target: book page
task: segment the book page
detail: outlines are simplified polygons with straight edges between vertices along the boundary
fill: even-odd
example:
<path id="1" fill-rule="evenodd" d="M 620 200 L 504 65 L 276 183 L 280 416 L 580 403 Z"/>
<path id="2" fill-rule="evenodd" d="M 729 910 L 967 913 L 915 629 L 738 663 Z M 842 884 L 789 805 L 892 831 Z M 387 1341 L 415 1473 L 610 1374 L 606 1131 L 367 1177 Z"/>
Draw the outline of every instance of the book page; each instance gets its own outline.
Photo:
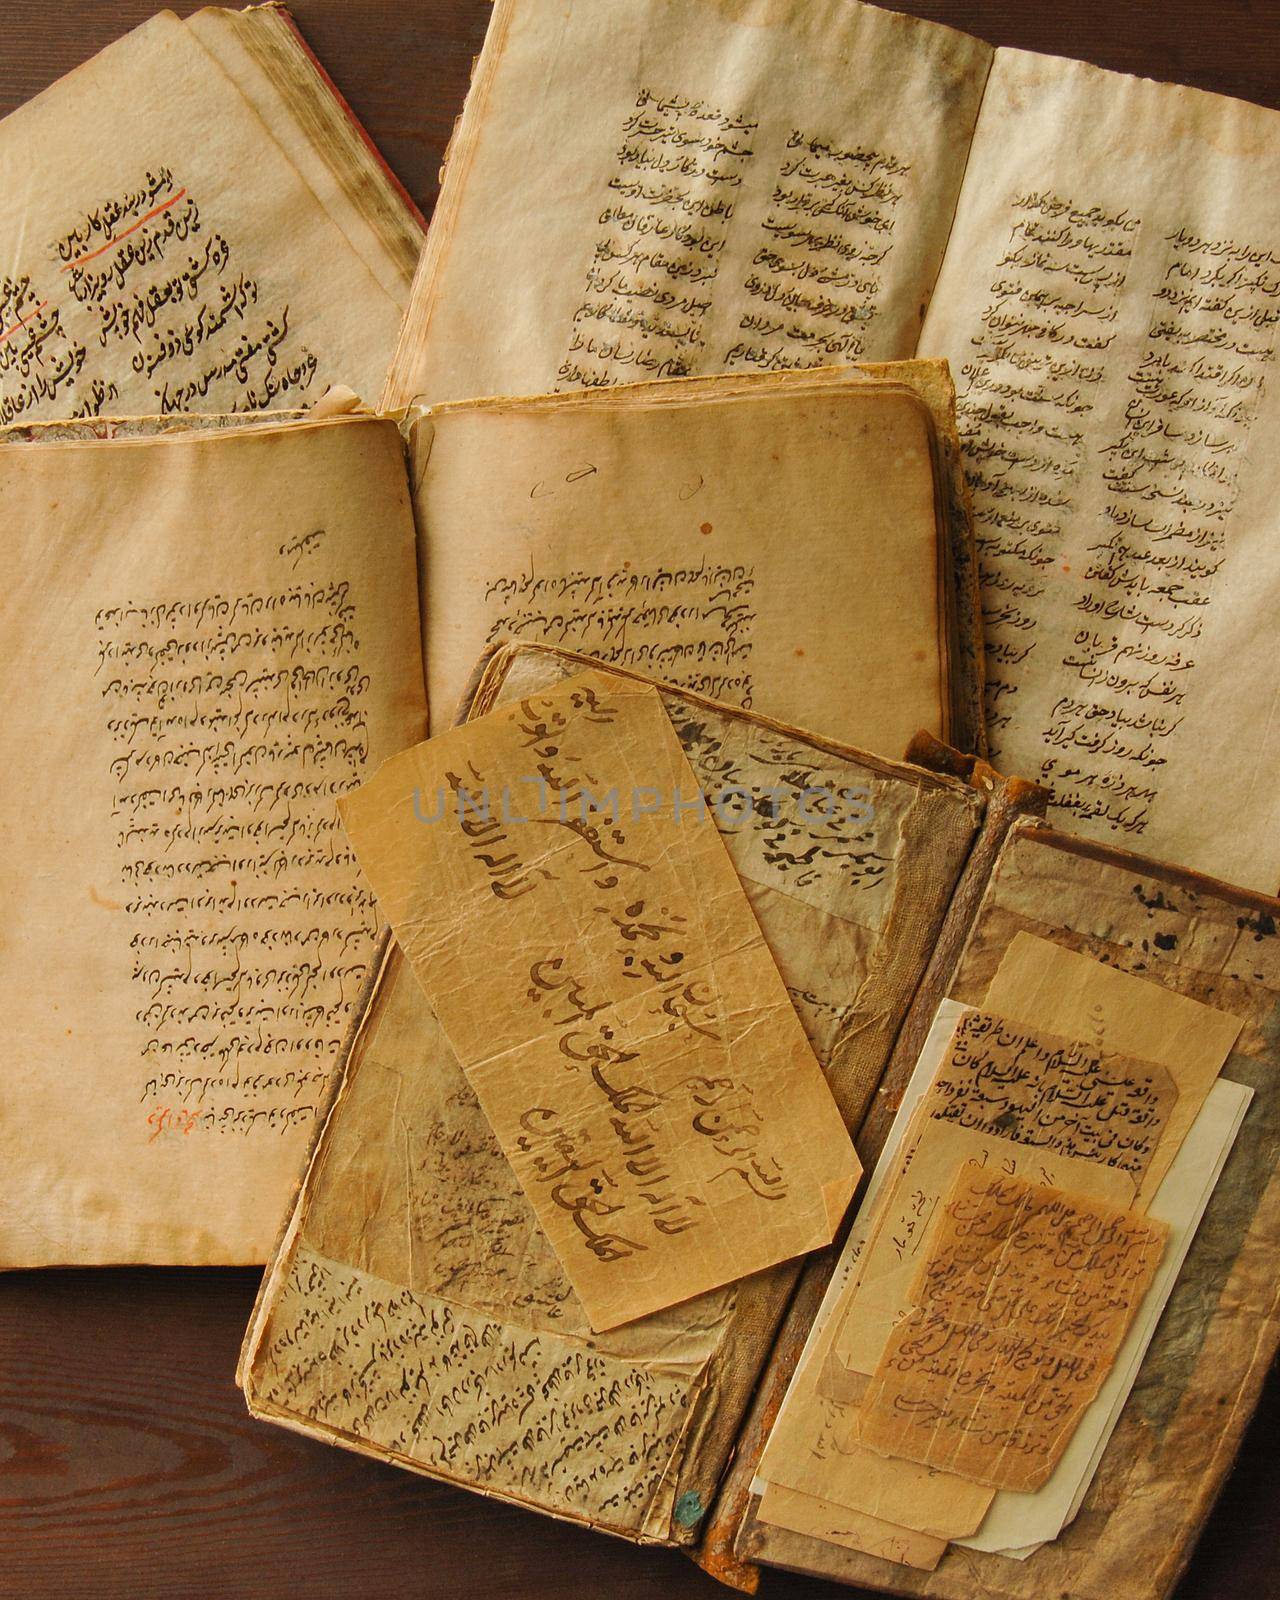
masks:
<path id="1" fill-rule="evenodd" d="M 479 653 L 498 638 L 529 639 L 564 647 L 871 749 L 897 752 L 920 730 L 949 726 L 950 645 L 945 617 L 949 553 L 931 412 L 908 387 L 850 375 L 749 380 L 720 393 L 709 381 L 552 399 L 439 408 L 417 426 L 413 439 L 415 501 L 420 532 L 424 645 L 436 731 L 446 726 Z"/>
<path id="2" fill-rule="evenodd" d="M 334 801 L 372 766 L 423 735 L 425 707 L 414 593 L 414 544 L 400 436 L 390 421 L 353 420 L 104 440 L 0 445 L 0 484 L 13 578 L 4 595 L 0 650 L 13 692 L 0 714 L 15 774 L 0 798 L 9 928 L 0 997 L 7 1023 L 0 1116 L 0 1264 L 253 1263 L 266 1259 L 375 948 L 379 917 L 341 832 Z"/>
<path id="3" fill-rule="evenodd" d="M 1280 300 L 1280 113 L 1047 57 L 1002 50 L 991 73 L 947 255 L 921 336 L 920 350 L 949 358 L 955 373 L 979 540 L 986 617 L 989 733 L 994 761 L 1052 787 L 1061 826 L 1270 892 L 1280 880 L 1280 804 L 1273 779 L 1280 757 L 1279 674 L 1269 640 L 1280 567 L 1280 388 L 1270 381 Z"/>
<path id="4" fill-rule="evenodd" d="M 596 1332 L 625 1324 L 831 1242 L 861 1171 L 846 1129 L 657 690 L 589 671 L 404 752 L 339 804 L 343 822 L 367 878 Z M 729 806 L 745 820 L 744 799 L 735 793 Z"/>
<path id="5" fill-rule="evenodd" d="M 539 392 L 717 371 L 774 371 L 912 354 L 948 232 L 992 49 L 957 32 L 845 0 L 615 0 L 609 7 L 607 50 L 595 0 L 499 0 L 447 163 L 443 188 L 386 395 L 389 404 Z"/>
<path id="6" fill-rule="evenodd" d="M 306 404 L 339 382 L 372 398 L 381 386 L 399 324 L 402 298 L 379 282 L 250 104 L 189 28 L 162 12 L 0 123 L 0 230 L 12 243 L 0 281 L 0 423 L 55 417 L 247 411 Z"/>

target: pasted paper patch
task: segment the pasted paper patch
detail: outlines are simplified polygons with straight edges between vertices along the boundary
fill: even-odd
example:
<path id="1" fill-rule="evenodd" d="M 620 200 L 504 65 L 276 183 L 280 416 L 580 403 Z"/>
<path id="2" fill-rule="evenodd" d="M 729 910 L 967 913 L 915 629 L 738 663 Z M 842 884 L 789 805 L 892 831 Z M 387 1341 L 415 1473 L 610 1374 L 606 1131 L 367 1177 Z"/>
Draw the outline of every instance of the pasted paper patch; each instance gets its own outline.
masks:
<path id="1" fill-rule="evenodd" d="M 849 1137 L 656 690 L 589 671 L 393 758 L 341 810 L 357 856 L 595 1330 L 616 1326 L 830 1242 L 861 1171 Z"/>

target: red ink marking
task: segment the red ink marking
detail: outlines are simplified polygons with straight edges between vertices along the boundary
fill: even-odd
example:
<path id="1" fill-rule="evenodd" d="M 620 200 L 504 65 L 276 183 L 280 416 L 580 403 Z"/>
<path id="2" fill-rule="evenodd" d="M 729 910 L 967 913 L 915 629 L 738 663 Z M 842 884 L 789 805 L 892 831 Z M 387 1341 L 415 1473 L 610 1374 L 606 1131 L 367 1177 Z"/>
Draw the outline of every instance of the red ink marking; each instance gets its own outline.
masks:
<path id="1" fill-rule="evenodd" d="M 2 343 L 41 313 L 48 306 L 49 301 L 45 300 L 24 316 L 19 318 L 14 324 L 0 333 L 0 343 Z"/>
<path id="2" fill-rule="evenodd" d="M 64 273 L 77 266 L 93 259 L 109 250 L 182 199 L 187 193 L 185 187 L 168 199 L 147 213 L 131 226 L 99 247 L 65 264 L 61 269 Z"/>
<path id="3" fill-rule="evenodd" d="M 708 522 L 705 522 L 700 525 L 700 532 L 704 535 L 709 535 L 712 531 L 712 524 Z"/>

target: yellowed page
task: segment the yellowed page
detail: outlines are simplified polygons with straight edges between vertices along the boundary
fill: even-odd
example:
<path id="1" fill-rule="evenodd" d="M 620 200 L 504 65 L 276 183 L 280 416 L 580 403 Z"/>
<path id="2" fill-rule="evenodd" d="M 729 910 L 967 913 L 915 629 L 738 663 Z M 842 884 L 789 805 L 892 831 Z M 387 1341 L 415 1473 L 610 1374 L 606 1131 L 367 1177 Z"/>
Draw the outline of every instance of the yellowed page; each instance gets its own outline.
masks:
<path id="1" fill-rule="evenodd" d="M 861 1171 L 847 1131 L 656 690 L 587 671 L 564 685 L 489 714 L 395 758 L 339 806 L 360 863 L 595 1331 L 624 1324 L 831 1242 Z"/>
<path id="2" fill-rule="evenodd" d="M 1052 785 L 1060 825 L 1270 892 L 1280 880 L 1280 806 L 1273 778 L 1280 765 L 1280 679 L 1269 640 L 1280 568 L 1280 388 L 1270 381 L 1280 300 L 1280 113 L 1047 57 L 1000 51 L 990 75 L 947 255 L 920 339 L 920 351 L 949 358 L 957 378 L 979 536 L 987 630 L 989 735 L 999 764 Z"/>
<path id="3" fill-rule="evenodd" d="M 858 1413 L 859 1439 L 872 1449 L 1008 1490 L 1033 1491 L 1047 1480 L 1089 1402 L 1099 1391 L 1163 1254 L 1168 1225 L 1075 1193 L 1020 1179 L 962 1168 L 946 1198 L 913 1289 L 914 1308 L 893 1328 Z"/>
<path id="4" fill-rule="evenodd" d="M 390 404 L 541 391 L 722 370 L 771 371 L 910 355 L 941 258 L 989 61 L 991 47 L 956 32 L 846 0 L 610 0 L 605 36 L 598 0 L 499 0 L 457 134 L 387 393 Z"/>
<path id="5" fill-rule="evenodd" d="M 0 123 L 0 232 L 8 241 L 0 279 L 0 422 L 97 415 L 248 411 L 305 403 L 338 381 L 370 397 L 380 388 L 399 323 L 401 299 L 381 285 L 251 106 L 191 30 L 162 12 Z"/>
<path id="6" fill-rule="evenodd" d="M 241 11 L 209 6 L 185 18 L 185 24 L 240 90 L 355 251 L 388 295 L 400 306 L 406 302 L 426 232 L 419 216 L 392 178 L 364 133 L 302 45 L 289 18 L 279 6 L 261 3 Z M 366 391 L 370 402 L 377 399 L 376 391 Z"/>
<path id="7" fill-rule="evenodd" d="M 1161 1065 L 1074 1047 L 1060 1036 L 1008 1025 L 986 1011 L 968 1011 L 961 1017 L 934 1080 L 902 1144 L 886 1194 L 860 1262 L 859 1281 L 845 1310 L 834 1354 L 853 1373 L 871 1373 L 890 1332 L 908 1307 L 925 1245 L 958 1169 L 968 1165 L 1053 1185 L 1129 1207 L 1134 1202 L 1140 1180 L 1151 1165 L 1179 1098 L 1170 1072 Z"/>
<path id="8" fill-rule="evenodd" d="M 1018 1550 L 1053 1538 L 1074 1518 L 1125 1404 L 1151 1340 L 1254 1092 L 1246 1086 L 1221 1078 L 1217 1080 L 1151 1204 L 1149 1214 L 1170 1227 L 1168 1245 L 1150 1289 L 1097 1398 L 1086 1413 L 1049 1479 L 1033 1496 L 1009 1491 L 997 1494 L 978 1534 L 963 1542 L 973 1549 L 988 1551 Z"/>
<path id="9" fill-rule="evenodd" d="M 479 652 L 496 638 L 532 639 L 568 648 L 875 750 L 899 751 L 919 728 L 942 731 L 947 700 L 947 641 L 940 617 L 943 526 L 930 413 L 911 391 L 850 376 L 848 382 L 793 377 L 718 398 L 696 384 L 693 393 L 634 402 L 627 387 L 588 403 L 544 401 L 440 409 L 418 425 L 414 439 L 415 500 L 420 531 L 424 644 L 436 730 L 446 727 Z"/>
<path id="10" fill-rule="evenodd" d="M 7 1024 L 0 1112 L 0 1265 L 262 1262 L 274 1238 L 375 944 L 377 912 L 341 833 L 334 800 L 373 764 L 422 735 L 425 709 L 413 592 L 413 535 L 399 435 L 391 422 L 354 420 L 94 442 L 0 445 L 0 493 L 10 546 L 0 645 L 10 682 L 24 686 L 0 710 L 13 771 L 0 796 L 9 932 L 0 995 Z"/>

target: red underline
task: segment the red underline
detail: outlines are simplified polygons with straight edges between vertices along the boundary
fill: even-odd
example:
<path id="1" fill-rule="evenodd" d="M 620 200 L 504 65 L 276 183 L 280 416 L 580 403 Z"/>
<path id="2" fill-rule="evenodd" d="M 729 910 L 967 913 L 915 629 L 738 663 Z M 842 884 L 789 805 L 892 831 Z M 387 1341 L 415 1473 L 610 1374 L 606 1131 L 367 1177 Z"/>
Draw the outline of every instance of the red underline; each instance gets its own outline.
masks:
<path id="1" fill-rule="evenodd" d="M 45 300 L 25 315 L 17 320 L 14 324 L 0 333 L 0 343 L 2 343 L 42 312 L 48 306 L 49 301 Z"/>
<path id="2" fill-rule="evenodd" d="M 147 213 L 131 226 L 99 247 L 65 264 L 61 270 L 65 272 L 93 259 L 109 250 L 184 197 L 187 191 L 184 187 L 168 199 Z"/>

